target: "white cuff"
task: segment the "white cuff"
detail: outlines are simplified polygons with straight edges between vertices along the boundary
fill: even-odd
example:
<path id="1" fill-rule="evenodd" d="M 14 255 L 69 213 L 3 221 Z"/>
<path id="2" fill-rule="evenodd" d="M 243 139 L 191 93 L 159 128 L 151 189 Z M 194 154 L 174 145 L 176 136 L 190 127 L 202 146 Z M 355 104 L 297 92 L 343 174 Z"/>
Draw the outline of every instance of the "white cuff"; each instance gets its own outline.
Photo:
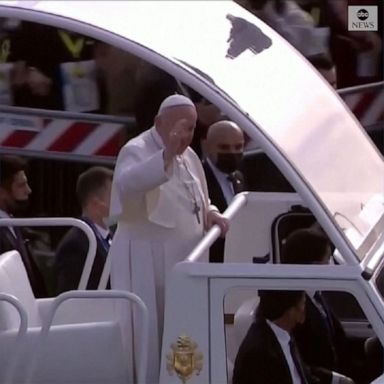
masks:
<path id="1" fill-rule="evenodd" d="M 339 384 L 341 378 L 344 378 L 345 376 L 336 372 L 332 371 L 332 379 L 331 384 Z"/>

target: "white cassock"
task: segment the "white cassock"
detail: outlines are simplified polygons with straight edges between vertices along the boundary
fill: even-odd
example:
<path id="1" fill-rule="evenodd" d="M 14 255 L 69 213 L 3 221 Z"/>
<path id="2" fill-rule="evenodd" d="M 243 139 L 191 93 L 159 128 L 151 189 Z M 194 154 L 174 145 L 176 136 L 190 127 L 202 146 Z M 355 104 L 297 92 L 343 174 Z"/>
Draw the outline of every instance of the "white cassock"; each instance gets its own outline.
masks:
<path id="1" fill-rule="evenodd" d="M 163 156 L 163 143 L 155 128 L 151 128 L 126 144 L 121 150 L 117 159 L 112 187 L 111 204 L 111 216 L 117 218 L 118 224 L 110 250 L 111 264 L 111 284 L 113 289 L 128 290 L 140 296 L 148 307 L 150 318 L 149 353 L 147 383 L 158 383 L 159 373 L 160 346 L 163 327 L 165 285 L 174 264 L 185 259 L 204 234 L 204 223 L 209 205 L 208 192 L 204 173 L 200 160 L 190 147 L 182 155 L 177 157 L 165 172 Z M 140 320 L 137 312 L 125 304 L 121 304 L 120 310 L 128 355 L 135 360 L 130 362 L 137 370 Z M 200 209 L 197 220 L 195 209 L 197 204 Z"/>

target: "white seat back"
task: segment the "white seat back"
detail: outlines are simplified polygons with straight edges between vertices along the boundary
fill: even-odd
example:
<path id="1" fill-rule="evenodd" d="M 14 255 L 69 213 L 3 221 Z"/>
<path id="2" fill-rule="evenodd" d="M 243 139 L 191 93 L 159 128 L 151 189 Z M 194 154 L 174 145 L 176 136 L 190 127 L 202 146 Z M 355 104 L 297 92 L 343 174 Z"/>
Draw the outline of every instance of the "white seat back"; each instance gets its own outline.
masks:
<path id="1" fill-rule="evenodd" d="M 42 325 L 38 310 L 36 300 L 33 294 L 25 268 L 21 258 L 17 251 L 10 251 L 0 255 L 0 292 L 6 293 L 15 296 L 21 303 L 27 312 L 28 318 L 28 326 L 30 327 Z M 4 302 L 0 302 L 0 330 L 5 330 L 16 329 L 19 327 L 20 319 L 16 309 Z"/>
<path id="2" fill-rule="evenodd" d="M 254 320 L 255 314 L 259 301 L 259 297 L 257 296 L 255 297 L 244 301 L 236 312 L 234 318 L 234 331 L 236 340 L 237 348 L 238 349 L 241 343 L 245 337 L 251 325 Z"/>
<path id="3" fill-rule="evenodd" d="M 25 334 L 19 339 L 17 332 L 21 318 L 16 310 L 8 304 L 0 302 L 0 367 L 9 364 L 9 356 L 14 356 L 15 363 L 10 371 L 11 380 L 6 381 L 4 372 L 0 369 L 0 384 L 21 383 L 38 384 L 42 383 L 61 384 L 124 384 L 130 381 L 133 369 L 128 363 L 128 357 L 122 343 L 121 325 L 115 315 L 105 316 L 108 310 L 112 310 L 116 299 L 133 301 L 140 306 L 143 317 L 143 331 L 141 339 L 144 345 L 148 345 L 148 314 L 145 305 L 137 296 L 125 291 L 80 291 L 66 292 L 52 300 L 35 300 L 20 254 L 14 250 L 0 255 L 0 291 L 16 297 L 27 312 L 28 318 L 28 327 Z M 78 302 L 78 323 L 73 313 L 69 316 L 74 322 L 68 323 L 63 321 L 67 316 L 63 313 L 60 325 L 51 325 L 57 309 L 63 302 L 73 300 Z M 87 308 L 81 306 L 81 300 L 93 299 L 104 315 L 102 321 L 89 319 L 91 313 L 85 314 L 85 323 L 81 315 Z M 147 365 L 147 351 L 142 349 L 140 372 L 140 379 L 144 378 Z M 42 301 L 47 305 L 45 318 L 39 316 L 39 306 Z M 111 303 L 101 308 L 107 298 Z M 75 310 L 73 305 L 68 308 Z"/>

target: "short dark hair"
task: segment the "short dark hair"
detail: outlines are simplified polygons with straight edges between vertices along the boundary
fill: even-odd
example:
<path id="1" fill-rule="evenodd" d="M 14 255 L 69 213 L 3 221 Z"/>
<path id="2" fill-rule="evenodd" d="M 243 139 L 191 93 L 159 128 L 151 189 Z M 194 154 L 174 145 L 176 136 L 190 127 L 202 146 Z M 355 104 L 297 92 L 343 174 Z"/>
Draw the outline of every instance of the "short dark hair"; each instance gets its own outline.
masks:
<path id="1" fill-rule="evenodd" d="M 322 53 L 324 54 L 318 54 L 307 57 L 307 60 L 318 70 L 331 70 L 335 65 L 330 56 L 326 54 Z"/>
<path id="2" fill-rule="evenodd" d="M 272 321 L 277 319 L 284 315 L 287 310 L 298 305 L 305 295 L 305 292 L 301 290 L 259 290 L 260 301 L 257 312 L 256 311 L 256 316 L 261 316 L 267 319 Z"/>
<path id="3" fill-rule="evenodd" d="M 22 171 L 26 171 L 27 167 L 27 161 L 19 156 L 4 155 L 0 157 L 0 187 L 9 188 L 13 181 L 14 177 L 18 172 Z"/>
<path id="4" fill-rule="evenodd" d="M 301 228 L 291 233 L 285 240 L 283 244 L 283 254 L 284 256 L 282 262 L 288 264 L 309 264 L 321 262 L 327 249 L 332 249 L 329 239 L 319 230 L 312 228 Z"/>
<path id="5" fill-rule="evenodd" d="M 76 186 L 76 193 L 79 204 L 83 208 L 86 204 L 90 196 L 101 191 L 106 185 L 107 181 L 112 181 L 113 177 L 113 171 L 105 167 L 100 166 L 96 166 L 90 168 L 81 174 L 78 178 Z"/>

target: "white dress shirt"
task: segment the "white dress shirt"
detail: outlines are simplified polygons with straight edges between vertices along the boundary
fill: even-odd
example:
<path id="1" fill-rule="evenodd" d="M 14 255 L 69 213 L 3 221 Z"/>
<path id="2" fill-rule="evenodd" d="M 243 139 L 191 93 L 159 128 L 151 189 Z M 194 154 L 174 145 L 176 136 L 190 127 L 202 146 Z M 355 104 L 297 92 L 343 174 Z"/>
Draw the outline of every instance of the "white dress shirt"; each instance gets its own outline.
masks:
<path id="1" fill-rule="evenodd" d="M 229 175 L 219 170 L 208 157 L 207 161 L 212 170 L 213 173 L 221 188 L 228 206 L 229 205 L 233 198 L 235 194 L 234 192 L 232 183 L 228 178 Z"/>
<path id="2" fill-rule="evenodd" d="M 103 240 L 108 240 L 109 245 L 111 245 L 111 236 L 109 230 L 104 228 L 100 226 L 95 223 L 95 227 L 98 232 Z M 108 238 L 109 235 L 109 240 Z"/>
<path id="3" fill-rule="evenodd" d="M 291 339 L 289 333 L 272 322 L 267 319 L 266 321 L 274 333 L 281 347 L 290 371 L 293 384 L 303 384 L 291 354 L 289 343 Z"/>

